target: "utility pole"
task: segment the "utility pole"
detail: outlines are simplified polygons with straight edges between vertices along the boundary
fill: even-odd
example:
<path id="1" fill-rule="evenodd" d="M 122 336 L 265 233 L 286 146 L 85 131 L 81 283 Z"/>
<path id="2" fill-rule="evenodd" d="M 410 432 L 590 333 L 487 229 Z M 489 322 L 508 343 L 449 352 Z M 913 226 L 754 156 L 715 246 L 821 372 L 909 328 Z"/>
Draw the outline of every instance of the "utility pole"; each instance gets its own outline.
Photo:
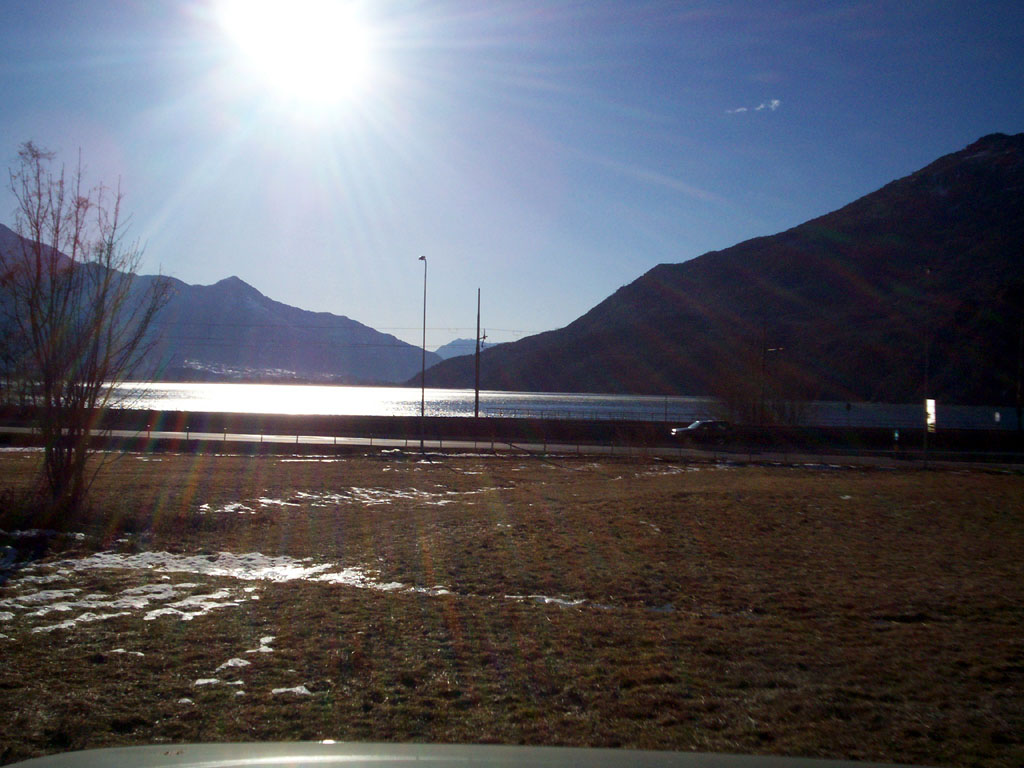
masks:
<path id="1" fill-rule="evenodd" d="M 767 342 L 767 320 L 762 316 L 762 330 L 761 379 L 760 405 L 759 408 L 759 422 L 763 426 L 766 420 L 766 392 L 767 370 L 767 355 L 768 351 Z"/>
<path id="2" fill-rule="evenodd" d="M 1022 421 L 1022 410 L 1024 410 L 1024 399 L 1022 399 L 1022 374 L 1024 374 L 1024 317 L 1022 317 L 1019 322 L 1018 356 L 1017 365 L 1016 390 L 1016 403 L 1017 427 L 1018 433 L 1024 432 L 1024 421 Z"/>
<path id="3" fill-rule="evenodd" d="M 784 347 L 768 347 L 767 320 L 763 318 L 762 329 L 761 379 L 760 408 L 760 420 L 762 425 L 767 424 L 767 404 L 766 399 L 768 375 L 768 354 L 783 351 Z"/>
<path id="4" fill-rule="evenodd" d="M 421 255 L 418 260 L 423 261 L 424 265 L 423 300 L 423 323 L 421 355 L 421 403 L 420 426 L 420 452 L 424 453 L 425 413 L 425 345 L 426 323 L 427 281 L 427 260 L 425 256 Z"/>
<path id="5" fill-rule="evenodd" d="M 474 419 L 479 417 L 480 367 L 481 337 L 480 339 L 481 293 L 479 286 L 478 288 L 477 320 L 476 331 L 475 372 L 475 394 Z"/>

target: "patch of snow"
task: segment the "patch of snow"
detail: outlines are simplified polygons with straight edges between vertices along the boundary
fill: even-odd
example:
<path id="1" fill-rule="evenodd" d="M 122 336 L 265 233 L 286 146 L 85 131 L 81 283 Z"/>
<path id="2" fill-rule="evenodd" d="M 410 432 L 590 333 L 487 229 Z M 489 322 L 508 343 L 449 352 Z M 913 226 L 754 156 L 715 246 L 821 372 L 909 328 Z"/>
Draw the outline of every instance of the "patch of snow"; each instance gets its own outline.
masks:
<path id="1" fill-rule="evenodd" d="M 202 678 L 196 680 L 193 684 L 194 687 L 213 685 L 219 684 L 221 681 L 216 678 Z"/>
<path id="2" fill-rule="evenodd" d="M 256 500 L 261 506 L 270 506 L 293 507 L 299 506 L 299 503 L 265 497 L 261 497 Z"/>
<path id="3" fill-rule="evenodd" d="M 148 595 L 156 599 L 170 599 L 173 595 L 174 590 L 180 590 L 193 588 L 197 588 L 204 585 L 193 582 L 181 582 L 176 584 L 162 583 L 142 585 L 135 587 L 123 590 L 121 594 L 138 595 Z"/>
<path id="4" fill-rule="evenodd" d="M 240 502 L 230 502 L 217 509 L 212 509 L 208 503 L 204 503 L 199 507 L 199 511 L 203 513 L 210 512 L 217 514 L 222 513 L 256 514 L 254 509 Z"/>
<path id="5" fill-rule="evenodd" d="M 240 580 L 261 580 L 278 582 L 309 578 L 331 568 L 331 564 L 307 565 L 309 559 L 300 560 L 284 556 L 275 557 L 253 552 L 239 555 L 228 552 L 221 552 L 215 555 L 180 555 L 159 551 L 152 551 L 133 554 L 125 554 L 110 552 L 97 553 L 81 559 L 59 561 L 52 565 L 67 574 L 83 571 L 103 569 L 122 570 L 141 570 L 159 573 L 190 573 L 198 575 L 231 577 Z"/>
<path id="6" fill-rule="evenodd" d="M 278 688 L 272 689 L 272 694 L 275 695 L 288 693 L 292 693 L 298 695 L 311 695 L 311 693 L 304 685 L 300 685 L 290 688 Z"/>
<path id="7" fill-rule="evenodd" d="M 237 667 L 242 667 L 249 666 L 250 662 L 240 658 L 232 658 L 215 669 L 215 673 L 223 669 Z"/>
<path id="8" fill-rule="evenodd" d="M 358 567 L 350 567 L 337 572 L 323 574 L 312 577 L 312 581 L 335 584 L 340 584 L 360 588 L 384 591 L 392 591 L 403 589 L 405 585 L 398 582 L 392 582 L 384 583 L 377 581 L 369 575 L 367 571 Z"/>
<path id="9" fill-rule="evenodd" d="M 17 579 L 18 585 L 33 584 L 44 584 L 51 583 L 62 580 L 64 577 L 58 573 L 39 576 L 27 575 L 19 575 Z"/>
<path id="10" fill-rule="evenodd" d="M 719 463 L 712 465 L 683 465 L 659 466 L 637 474 L 642 477 L 669 476 L 703 471 L 729 468 L 729 465 Z"/>
<path id="11" fill-rule="evenodd" d="M 554 604 L 569 607 L 576 607 L 586 603 L 585 599 L 570 599 L 549 597 L 540 595 L 531 595 L 530 598 L 545 604 Z"/>
<path id="12" fill-rule="evenodd" d="M 54 625 L 37 627 L 32 629 L 33 633 L 49 632 L 59 629 L 76 629 L 78 624 L 87 623 L 115 618 L 123 616 L 130 616 L 131 614 L 125 611 L 108 614 L 98 614 L 90 612 L 83 613 L 76 618 Z"/>
<path id="13" fill-rule="evenodd" d="M 27 610 L 23 618 L 41 618 L 55 612 L 84 611 L 80 616 L 55 625 L 33 628 L 37 632 L 76 628 L 79 624 L 119 616 L 132 615 L 149 607 L 152 602 L 179 599 L 165 607 L 151 610 L 142 618 L 151 620 L 163 615 L 171 615 L 186 621 L 218 608 L 238 605 L 228 590 L 221 589 L 213 593 L 181 597 L 181 592 L 203 586 L 196 582 L 168 583 L 161 582 L 127 588 L 114 595 L 95 593 L 80 595 L 81 589 L 43 590 L 7 599 L 3 602 L 11 607 Z M 86 558 L 76 563 L 64 560 L 59 565 L 74 564 L 50 575 L 68 580 L 75 572 L 89 568 Z M 17 580 L 15 584 L 41 578 L 28 576 Z M 104 560 L 105 565 L 109 567 L 110 563 Z"/>
<path id="14" fill-rule="evenodd" d="M 173 607 L 182 608 L 198 607 L 201 610 L 205 609 L 211 602 L 215 601 L 228 599 L 231 595 L 230 591 L 226 589 L 220 589 L 213 593 L 202 595 L 192 595 L 169 605 Z"/>
<path id="15" fill-rule="evenodd" d="M 431 596 L 453 595 L 454 593 L 445 587 L 440 585 L 431 588 L 419 587 L 412 587 L 408 590 L 418 594 L 425 594 Z"/>
<path id="16" fill-rule="evenodd" d="M 255 649 L 247 650 L 246 653 L 270 653 L 274 650 L 268 646 L 275 640 L 275 636 L 265 636 L 260 638 L 259 643 L 259 647 Z"/>
<path id="17" fill-rule="evenodd" d="M 23 608 L 29 605 L 39 604 L 56 600 L 74 595 L 82 590 L 79 588 L 70 588 L 62 590 L 44 590 L 19 596 L 15 598 L 11 598 L 0 600 L 0 607 L 12 607 Z"/>
<path id="18" fill-rule="evenodd" d="M 143 618 L 148 621 L 167 615 L 175 616 L 184 621 L 189 621 L 197 617 L 205 615 L 215 609 L 239 606 L 238 602 L 230 600 L 231 594 L 228 589 L 221 589 L 211 594 L 189 596 L 170 604 L 166 607 L 149 611 Z"/>
<path id="19" fill-rule="evenodd" d="M 130 587 L 112 595 L 97 593 L 81 594 L 81 588 L 39 590 L 0 601 L 0 607 L 9 608 L 0 615 L 0 621 L 16 621 L 20 618 L 39 618 L 55 612 L 83 611 L 80 616 L 58 624 L 32 628 L 36 632 L 75 628 L 82 624 L 120 616 L 134 615 L 148 621 L 167 616 L 187 622 L 217 609 L 239 606 L 245 600 L 256 600 L 255 586 L 233 589 L 222 587 L 201 594 L 188 594 L 185 590 L 194 590 L 208 585 L 191 581 L 174 584 L 165 573 L 187 573 L 202 577 L 224 577 L 244 581 L 286 582 L 296 580 L 383 592 L 403 592 L 437 597 L 455 594 L 445 584 L 426 587 L 379 579 L 378 571 L 358 566 L 342 568 L 333 563 L 314 563 L 310 558 L 298 559 L 285 556 L 267 556 L 257 552 L 238 554 L 227 552 L 203 555 L 179 555 L 161 551 L 131 554 L 103 552 L 84 557 L 26 567 L 28 573 L 8 582 L 15 589 L 34 580 L 55 578 L 73 581 L 79 573 L 94 570 L 122 571 L 145 571 L 161 581 Z M 586 600 L 539 595 L 507 595 L 505 599 L 573 607 L 583 605 Z M 271 653 L 274 636 L 264 636 L 257 647 L 244 653 Z M 30 575 L 32 570 L 56 569 L 51 575 Z M 155 608 L 153 602 L 164 603 Z"/>
<path id="20" fill-rule="evenodd" d="M 124 590 L 111 600 L 106 594 L 92 593 L 74 601 L 54 602 L 49 605 L 45 605 L 26 615 L 33 617 L 40 617 L 55 611 L 64 612 L 79 609 L 129 609 L 140 610 L 146 608 L 152 600 L 169 600 L 175 596 L 175 589 L 195 588 L 201 585 L 190 583 L 183 583 L 178 585 L 164 584 L 145 585 Z M 50 590 L 50 594 L 62 591 Z"/>
<path id="21" fill-rule="evenodd" d="M 291 458 L 279 459 L 280 463 L 339 463 L 344 461 L 344 459 L 332 458 L 312 458 Z"/>
<path id="22" fill-rule="evenodd" d="M 529 600 L 544 604 L 552 604 L 567 607 L 577 607 L 582 605 L 586 602 L 585 599 L 576 599 L 552 597 L 541 595 L 505 595 L 506 599 L 517 601 L 524 601 Z"/>
<path id="23" fill-rule="evenodd" d="M 295 494 L 295 498 L 309 500 L 312 506 L 325 506 L 349 501 L 369 506 L 389 504 L 399 500 L 419 502 L 430 505 L 439 506 L 455 503 L 454 497 L 484 493 L 498 489 L 492 488 L 484 488 L 468 491 L 451 491 L 433 492 L 416 489 L 400 489 L 378 488 L 351 487 L 347 490 L 335 493 L 318 493 L 300 492 Z"/>

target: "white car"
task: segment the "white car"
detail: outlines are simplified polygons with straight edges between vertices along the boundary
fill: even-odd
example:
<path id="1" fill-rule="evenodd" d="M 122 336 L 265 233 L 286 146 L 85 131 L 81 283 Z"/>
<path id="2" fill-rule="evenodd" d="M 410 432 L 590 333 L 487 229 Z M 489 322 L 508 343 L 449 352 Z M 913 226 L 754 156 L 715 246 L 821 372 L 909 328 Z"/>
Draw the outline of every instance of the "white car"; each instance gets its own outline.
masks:
<path id="1" fill-rule="evenodd" d="M 722 440 L 731 433 L 732 427 L 728 422 L 720 420 L 698 420 L 685 427 L 676 427 L 671 429 L 671 436 L 679 438 L 683 438 L 697 441 Z"/>

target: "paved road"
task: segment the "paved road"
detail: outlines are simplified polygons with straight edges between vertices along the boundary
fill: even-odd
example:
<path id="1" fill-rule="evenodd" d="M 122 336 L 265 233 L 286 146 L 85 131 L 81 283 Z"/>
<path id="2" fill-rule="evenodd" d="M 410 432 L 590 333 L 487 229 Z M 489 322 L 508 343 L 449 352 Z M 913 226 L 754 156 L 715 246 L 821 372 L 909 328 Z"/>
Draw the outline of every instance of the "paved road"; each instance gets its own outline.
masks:
<path id="1" fill-rule="evenodd" d="M 423 451 L 451 453 L 516 453 L 632 457 L 648 456 L 666 459 L 701 461 L 724 461 L 769 464 L 808 464 L 832 466 L 864 466 L 902 468 L 972 468 L 1024 472 L 1024 455 L 994 457 L 981 454 L 960 454 L 955 457 L 923 456 L 920 451 L 886 452 L 812 452 L 748 450 L 730 447 L 707 450 L 679 447 L 654 447 L 590 444 L 427 439 L 423 441 Z M 283 446 L 287 444 L 303 446 L 302 453 L 307 454 L 317 446 L 323 446 L 326 453 L 339 446 L 352 452 L 362 449 L 372 451 L 395 450 L 419 452 L 421 444 L 419 438 L 379 438 L 265 434 L 251 433 L 111 430 L 96 434 L 146 443 L 186 441 L 200 443 L 209 451 L 220 441 L 237 450 L 240 443 L 254 445 L 263 443 Z M 0 427 L 0 434 L 31 436 L 33 430 L 27 427 Z"/>

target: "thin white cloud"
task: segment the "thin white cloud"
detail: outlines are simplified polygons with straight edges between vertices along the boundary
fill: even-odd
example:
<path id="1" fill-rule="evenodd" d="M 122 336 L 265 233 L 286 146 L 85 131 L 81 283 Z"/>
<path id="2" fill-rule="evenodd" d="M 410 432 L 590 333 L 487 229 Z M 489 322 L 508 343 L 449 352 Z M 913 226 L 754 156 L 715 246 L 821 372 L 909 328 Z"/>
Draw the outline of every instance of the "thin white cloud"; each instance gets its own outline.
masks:
<path id="1" fill-rule="evenodd" d="M 762 102 L 757 106 L 752 108 L 745 107 L 740 107 L 726 110 L 726 114 L 735 114 L 744 113 L 750 111 L 754 111 L 758 112 L 766 110 L 771 111 L 777 110 L 781 105 L 781 100 L 775 98 Z"/>
<path id="2" fill-rule="evenodd" d="M 713 192 L 690 184 L 678 178 L 636 164 L 619 162 L 606 157 L 580 154 L 588 159 L 616 172 L 638 181 L 663 187 L 701 201 L 716 203 L 725 203 L 725 199 Z"/>

